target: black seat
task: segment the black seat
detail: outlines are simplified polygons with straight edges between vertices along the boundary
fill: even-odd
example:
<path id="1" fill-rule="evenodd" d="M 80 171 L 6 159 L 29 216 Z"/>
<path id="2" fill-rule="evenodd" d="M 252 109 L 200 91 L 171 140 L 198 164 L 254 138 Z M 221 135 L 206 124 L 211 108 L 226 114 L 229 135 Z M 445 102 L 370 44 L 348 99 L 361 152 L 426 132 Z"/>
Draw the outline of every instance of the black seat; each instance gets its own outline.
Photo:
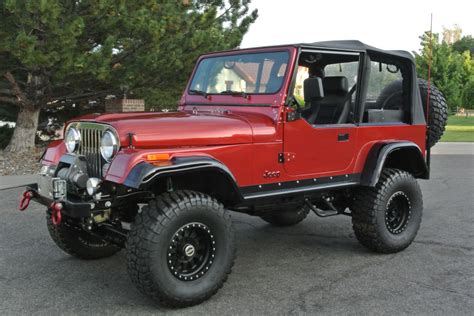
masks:
<path id="1" fill-rule="evenodd" d="M 303 110 L 302 115 L 310 124 L 314 124 L 315 119 L 318 115 L 321 101 L 324 97 L 323 82 L 321 78 L 317 77 L 309 77 L 303 81 L 303 86 L 305 105 L 307 108 Z"/>
<path id="2" fill-rule="evenodd" d="M 328 77 L 324 78 L 323 83 L 325 98 L 319 102 L 319 111 L 314 121 L 309 121 L 313 124 L 339 124 L 346 123 L 349 113 L 351 100 L 349 93 L 348 81 L 346 77 L 342 76 L 336 76 L 332 77 Z"/>

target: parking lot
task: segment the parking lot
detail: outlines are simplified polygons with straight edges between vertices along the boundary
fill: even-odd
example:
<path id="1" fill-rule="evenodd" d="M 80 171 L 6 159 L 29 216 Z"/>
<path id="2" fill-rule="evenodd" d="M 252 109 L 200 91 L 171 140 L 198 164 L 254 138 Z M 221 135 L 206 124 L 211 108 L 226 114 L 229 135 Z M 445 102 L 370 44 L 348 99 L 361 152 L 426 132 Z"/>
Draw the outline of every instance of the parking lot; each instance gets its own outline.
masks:
<path id="1" fill-rule="evenodd" d="M 359 245 L 352 231 L 350 218 L 344 216 L 322 219 L 312 214 L 301 224 L 288 228 L 274 228 L 257 218 L 239 214 L 233 214 L 238 243 L 238 256 L 232 273 L 224 287 L 212 298 L 201 305 L 181 310 L 163 309 L 141 295 L 128 278 L 123 251 L 111 258 L 97 261 L 81 261 L 68 256 L 56 247 L 47 233 L 43 207 L 34 203 L 24 213 L 16 212 L 20 188 L 0 191 L 0 314 L 127 314 L 152 313 L 163 311 L 170 313 L 218 315 L 227 314 L 298 314 L 302 313 L 335 314 L 435 314 L 473 315 L 474 304 L 474 157 L 464 150 L 456 151 L 454 155 L 444 155 L 453 151 L 436 151 L 432 159 L 432 180 L 421 182 L 425 206 L 422 225 L 414 244 L 399 254 L 383 255 L 370 253 Z"/>

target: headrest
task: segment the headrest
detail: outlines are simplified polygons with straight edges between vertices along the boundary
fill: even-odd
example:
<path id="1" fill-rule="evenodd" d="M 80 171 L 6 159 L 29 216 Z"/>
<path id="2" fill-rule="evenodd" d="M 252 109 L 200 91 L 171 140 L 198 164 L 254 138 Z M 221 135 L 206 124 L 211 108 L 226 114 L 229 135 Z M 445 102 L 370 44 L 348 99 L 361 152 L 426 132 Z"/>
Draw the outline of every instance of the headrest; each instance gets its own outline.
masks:
<path id="1" fill-rule="evenodd" d="M 349 86 L 347 78 L 343 76 L 336 76 L 332 77 L 328 77 L 324 78 L 323 84 L 325 93 L 335 95 L 333 94 L 342 95 L 347 94 Z"/>
<path id="2" fill-rule="evenodd" d="M 324 79 L 325 77 L 325 73 L 323 69 L 323 68 L 317 66 L 309 69 L 309 73 L 310 77 L 319 77 Z"/>
<path id="3" fill-rule="evenodd" d="M 304 95 L 304 100 L 307 101 L 311 101 L 311 100 L 324 98 L 324 93 L 322 79 L 318 77 L 312 77 L 305 79 L 303 83 Z"/>

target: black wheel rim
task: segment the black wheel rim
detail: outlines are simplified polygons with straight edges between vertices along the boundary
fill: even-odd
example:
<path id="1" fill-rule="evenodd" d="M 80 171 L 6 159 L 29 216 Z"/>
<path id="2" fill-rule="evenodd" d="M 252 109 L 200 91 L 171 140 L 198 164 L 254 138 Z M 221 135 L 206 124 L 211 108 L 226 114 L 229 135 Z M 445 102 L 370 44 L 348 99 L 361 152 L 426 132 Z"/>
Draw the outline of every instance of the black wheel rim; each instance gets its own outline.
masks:
<path id="1" fill-rule="evenodd" d="M 410 201 L 408 197 L 404 192 L 398 191 L 391 196 L 387 204 L 385 215 L 385 221 L 387 229 L 393 234 L 399 234 L 403 232 L 406 228 L 410 218 L 411 214 L 411 206 Z"/>
<path id="2" fill-rule="evenodd" d="M 192 281 L 200 278 L 206 274 L 214 261 L 216 246 L 215 237 L 207 226 L 201 223 L 194 222 L 185 225 L 176 231 L 171 240 L 167 253 L 167 257 L 168 267 L 173 275 L 180 280 L 185 281 Z"/>

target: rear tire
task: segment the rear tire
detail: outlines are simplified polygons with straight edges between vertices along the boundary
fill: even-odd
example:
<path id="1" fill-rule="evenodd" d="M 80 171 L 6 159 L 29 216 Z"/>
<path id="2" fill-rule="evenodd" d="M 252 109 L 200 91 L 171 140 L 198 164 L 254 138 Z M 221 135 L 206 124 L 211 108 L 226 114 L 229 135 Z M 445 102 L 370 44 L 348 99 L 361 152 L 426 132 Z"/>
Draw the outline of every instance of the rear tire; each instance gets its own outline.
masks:
<path id="1" fill-rule="evenodd" d="M 415 178 L 408 172 L 396 169 L 384 169 L 376 186 L 372 188 L 366 187 L 360 189 L 356 194 L 354 203 L 352 209 L 352 219 L 353 227 L 356 237 L 362 245 L 375 252 L 384 253 L 393 253 L 401 251 L 410 245 L 414 239 L 420 227 L 423 207 L 421 190 Z"/>
<path id="2" fill-rule="evenodd" d="M 105 258 L 109 257 L 120 251 L 119 247 L 109 243 L 88 233 L 81 228 L 68 221 L 68 219 L 64 219 L 58 226 L 55 226 L 52 221 L 51 217 L 48 213 L 47 218 L 47 227 L 51 237 L 58 247 L 70 255 L 80 259 L 89 260 Z"/>
<path id="3" fill-rule="evenodd" d="M 292 226 L 297 224 L 303 221 L 307 216 L 310 210 L 306 205 L 304 205 L 297 210 L 293 209 L 282 208 L 270 211 L 268 215 L 262 215 L 261 218 L 268 223 L 274 226 Z"/>
<path id="4" fill-rule="evenodd" d="M 232 269 L 235 256 L 235 243 L 230 215 L 218 201 L 201 193 L 190 191 L 176 191 L 171 193 L 164 193 L 153 200 L 137 215 L 129 233 L 126 246 L 127 252 L 127 265 L 129 274 L 132 280 L 141 292 L 162 305 L 177 307 L 184 307 L 198 304 L 206 300 L 216 293 L 223 285 Z"/>

